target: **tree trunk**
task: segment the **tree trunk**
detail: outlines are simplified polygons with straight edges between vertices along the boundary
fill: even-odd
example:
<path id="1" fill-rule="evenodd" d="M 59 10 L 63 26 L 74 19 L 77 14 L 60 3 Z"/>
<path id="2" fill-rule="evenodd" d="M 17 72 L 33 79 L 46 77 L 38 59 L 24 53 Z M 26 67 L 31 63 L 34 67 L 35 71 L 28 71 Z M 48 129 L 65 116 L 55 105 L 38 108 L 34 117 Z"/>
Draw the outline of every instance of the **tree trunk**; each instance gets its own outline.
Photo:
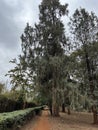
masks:
<path id="1" fill-rule="evenodd" d="M 49 104 L 49 108 L 51 116 L 52 116 L 52 102 L 49 102 L 48 106 Z"/>
<path id="2" fill-rule="evenodd" d="M 96 124 L 97 122 L 97 113 L 96 106 L 94 105 L 92 106 L 93 118 L 93 123 Z"/>
<path id="3" fill-rule="evenodd" d="M 63 102 L 62 107 L 62 112 L 66 113 L 65 112 L 65 104 Z"/>
<path id="4" fill-rule="evenodd" d="M 26 107 L 26 102 L 24 100 L 23 105 L 23 109 L 27 108 Z"/>
<path id="5" fill-rule="evenodd" d="M 88 79 L 90 88 L 91 96 L 92 99 L 95 99 L 94 90 L 95 88 L 93 80 L 93 76 L 91 72 L 91 67 L 89 58 L 86 45 L 84 44 L 85 60 L 88 74 Z"/>
<path id="6" fill-rule="evenodd" d="M 70 106 L 68 106 L 67 110 L 68 108 L 68 115 L 72 114 L 71 113 L 70 110 Z"/>
<path id="7" fill-rule="evenodd" d="M 50 111 L 51 117 L 53 115 L 52 108 L 53 107 L 50 107 Z"/>
<path id="8" fill-rule="evenodd" d="M 57 92 L 56 88 L 53 87 L 53 89 L 52 94 L 53 92 L 52 97 L 52 115 L 55 116 L 59 116 L 59 102 L 57 96 Z"/>
<path id="9" fill-rule="evenodd" d="M 55 116 L 59 116 L 59 108 L 57 104 L 54 104 L 52 108 L 52 115 Z"/>
<path id="10" fill-rule="evenodd" d="M 93 123 L 96 124 L 97 122 L 97 113 L 95 112 L 93 112 L 93 120 L 94 118 Z"/>

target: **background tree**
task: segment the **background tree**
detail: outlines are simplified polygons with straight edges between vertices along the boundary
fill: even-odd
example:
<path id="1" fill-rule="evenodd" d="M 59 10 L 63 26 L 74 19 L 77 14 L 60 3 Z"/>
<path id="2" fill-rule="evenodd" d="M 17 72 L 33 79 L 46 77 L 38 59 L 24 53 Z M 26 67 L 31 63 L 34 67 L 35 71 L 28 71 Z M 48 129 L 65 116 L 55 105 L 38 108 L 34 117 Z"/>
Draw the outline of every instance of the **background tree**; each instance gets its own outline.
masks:
<path id="1" fill-rule="evenodd" d="M 20 54 L 19 58 L 19 62 L 18 60 L 14 59 L 11 61 L 10 62 L 14 64 L 15 64 L 15 68 L 11 69 L 8 73 L 7 75 L 9 75 L 11 79 L 11 83 L 13 87 L 12 88 L 11 90 L 14 91 L 19 90 L 20 94 L 21 99 L 22 97 L 21 101 L 22 99 L 24 103 L 23 108 L 25 108 L 25 105 L 27 104 L 25 104 L 27 100 L 28 95 L 30 95 L 30 91 L 31 92 L 33 88 L 33 83 L 31 87 L 31 80 L 30 79 L 32 78 L 28 77 L 28 73 L 26 69 L 24 68 L 25 66 L 24 60 L 22 56 Z"/>
<path id="2" fill-rule="evenodd" d="M 0 83 L 0 94 L 4 93 L 4 92 L 6 88 L 4 83 Z"/>
<path id="3" fill-rule="evenodd" d="M 80 8 L 80 10 L 77 9 L 73 15 L 73 17 L 71 19 L 70 23 L 71 31 L 74 36 L 75 45 L 78 45 L 78 47 L 83 49 L 84 55 L 85 66 L 88 80 L 88 82 L 90 90 L 90 95 L 93 99 L 95 98 L 94 93 L 95 86 L 94 83 L 94 77 L 92 71 L 93 71 L 92 68 L 93 68 L 92 65 L 92 61 L 89 57 L 90 55 L 89 46 L 92 46 L 96 41 L 97 43 L 98 37 L 98 19 L 93 12 L 89 13 L 84 9 Z"/>

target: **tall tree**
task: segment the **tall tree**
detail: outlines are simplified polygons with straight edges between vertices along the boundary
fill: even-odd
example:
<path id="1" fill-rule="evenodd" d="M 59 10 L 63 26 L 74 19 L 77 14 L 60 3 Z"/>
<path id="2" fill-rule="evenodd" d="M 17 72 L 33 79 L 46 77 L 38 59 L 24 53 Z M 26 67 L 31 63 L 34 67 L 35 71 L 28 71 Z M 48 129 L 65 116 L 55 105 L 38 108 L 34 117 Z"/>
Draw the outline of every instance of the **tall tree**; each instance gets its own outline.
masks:
<path id="1" fill-rule="evenodd" d="M 65 48 L 67 41 L 67 39 L 65 35 L 64 26 L 61 20 L 61 17 L 68 14 L 67 6 L 69 6 L 67 4 L 63 5 L 60 4 L 59 0 L 52 0 L 46 1 L 48 0 L 43 0 L 39 6 L 39 12 L 40 10 L 39 17 L 39 24 L 35 24 L 34 28 L 33 26 L 32 28 L 28 23 L 21 37 L 22 42 L 21 47 L 22 45 L 22 54 L 19 60 L 20 62 L 21 67 L 20 69 L 23 75 L 25 73 L 24 78 L 25 76 L 25 79 L 29 78 L 32 80 L 28 83 L 33 83 L 36 87 L 41 89 L 36 89 L 42 92 L 47 98 L 50 97 L 49 101 L 51 102 L 52 109 L 51 109 L 54 116 L 58 116 L 59 115 L 60 95 L 60 90 L 63 85 L 62 84 L 64 79 L 66 75 L 66 71 L 63 71 L 66 69 L 64 69 L 66 61 L 65 54 Z M 19 81 L 21 80 L 21 76 L 19 77 L 18 75 Z M 15 76 L 14 74 L 12 77 Z"/>
<path id="2" fill-rule="evenodd" d="M 40 11 L 40 15 L 39 16 L 40 22 L 38 26 L 37 27 L 39 28 L 40 32 L 40 37 L 39 35 L 40 40 L 39 45 L 40 43 L 41 48 L 43 48 L 41 52 L 42 56 L 43 54 L 42 59 L 43 57 L 46 63 L 47 64 L 43 64 L 46 66 L 45 73 L 43 69 L 40 70 L 42 70 L 41 74 L 42 73 L 44 72 L 44 76 L 46 84 L 51 83 L 52 101 L 52 112 L 55 116 L 59 115 L 59 92 L 60 94 L 59 90 L 61 86 L 62 77 L 63 79 L 64 77 L 63 72 L 65 72 L 61 69 L 63 69 L 64 57 L 64 48 L 66 44 L 66 39 L 64 31 L 64 26 L 60 19 L 61 19 L 62 16 L 68 13 L 67 6 L 69 5 L 61 5 L 59 2 L 59 0 L 51 0 L 49 1 L 43 0 L 40 6 L 39 7 Z M 48 66 L 48 70 L 47 68 Z"/>
<path id="3" fill-rule="evenodd" d="M 87 71 L 86 70 L 87 74 L 89 87 L 90 89 L 91 96 L 94 100 L 95 95 L 94 97 L 94 90 L 95 88 L 93 80 L 92 69 L 91 59 L 89 58 L 90 52 L 88 47 L 89 45 L 93 45 L 94 43 L 98 41 L 98 19 L 93 12 L 89 13 L 84 9 L 80 8 L 80 10 L 76 9 L 75 14 L 74 12 L 72 19 L 71 17 L 70 25 L 72 34 L 74 34 L 74 37 L 75 45 L 78 45 L 78 47 L 83 49 L 84 53 L 85 66 Z"/>

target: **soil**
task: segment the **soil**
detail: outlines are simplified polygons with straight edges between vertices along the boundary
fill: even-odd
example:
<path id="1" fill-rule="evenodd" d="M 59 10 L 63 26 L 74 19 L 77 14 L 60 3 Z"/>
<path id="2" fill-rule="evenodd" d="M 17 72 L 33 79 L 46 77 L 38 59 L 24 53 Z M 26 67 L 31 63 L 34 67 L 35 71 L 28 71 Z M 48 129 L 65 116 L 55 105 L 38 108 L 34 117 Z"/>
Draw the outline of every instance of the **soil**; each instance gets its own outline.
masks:
<path id="1" fill-rule="evenodd" d="M 93 122 L 93 115 L 91 113 L 81 112 L 72 112 L 71 115 L 69 115 L 66 113 L 60 113 L 60 117 L 51 117 L 49 111 L 47 110 L 45 110 L 43 111 L 41 116 L 37 116 L 34 118 L 27 124 L 20 129 L 23 130 L 98 130 L 98 125 L 95 125 L 91 122 Z"/>
<path id="2" fill-rule="evenodd" d="M 29 123 L 21 128 L 21 130 L 51 130 L 49 120 L 49 116 L 48 118 L 49 114 L 49 113 L 46 109 L 45 111 L 43 111 L 41 116 L 37 116 L 32 119 Z"/>
<path id="3" fill-rule="evenodd" d="M 72 112 L 74 113 L 70 113 L 72 114 L 70 115 L 63 113 L 60 114 L 60 117 L 56 118 L 51 117 L 50 121 L 52 128 L 52 130 L 98 130 L 98 125 L 95 125 L 91 122 L 93 122 L 93 115 L 91 113 L 79 112 Z"/>

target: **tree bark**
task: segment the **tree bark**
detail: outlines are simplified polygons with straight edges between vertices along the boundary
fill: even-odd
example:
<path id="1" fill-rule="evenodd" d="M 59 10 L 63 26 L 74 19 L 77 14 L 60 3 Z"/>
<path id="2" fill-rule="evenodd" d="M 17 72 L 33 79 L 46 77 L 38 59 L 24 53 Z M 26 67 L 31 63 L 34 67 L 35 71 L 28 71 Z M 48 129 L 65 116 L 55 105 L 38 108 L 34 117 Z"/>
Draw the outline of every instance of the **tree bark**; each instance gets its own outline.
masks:
<path id="1" fill-rule="evenodd" d="M 53 87 L 52 91 L 53 89 L 52 94 L 53 92 L 52 97 L 52 115 L 55 116 L 59 116 L 59 102 L 57 96 L 57 92 L 56 88 Z"/>
<path id="2" fill-rule="evenodd" d="M 90 62 L 88 54 L 86 45 L 84 43 L 84 47 L 85 57 L 86 66 L 87 68 L 88 78 L 90 89 L 91 95 L 93 100 L 94 99 L 95 99 L 94 91 L 95 87 L 93 81 L 93 75 L 91 73 L 91 69 Z"/>
<path id="3" fill-rule="evenodd" d="M 93 123 L 96 124 L 97 122 L 97 113 L 96 106 L 93 105 L 92 107 L 93 117 Z"/>
<path id="4" fill-rule="evenodd" d="M 63 102 L 62 107 L 62 112 L 66 113 L 65 112 L 65 104 Z"/>
<path id="5" fill-rule="evenodd" d="M 70 107 L 69 105 L 67 109 L 68 109 L 68 115 L 70 115 L 71 114 Z"/>

